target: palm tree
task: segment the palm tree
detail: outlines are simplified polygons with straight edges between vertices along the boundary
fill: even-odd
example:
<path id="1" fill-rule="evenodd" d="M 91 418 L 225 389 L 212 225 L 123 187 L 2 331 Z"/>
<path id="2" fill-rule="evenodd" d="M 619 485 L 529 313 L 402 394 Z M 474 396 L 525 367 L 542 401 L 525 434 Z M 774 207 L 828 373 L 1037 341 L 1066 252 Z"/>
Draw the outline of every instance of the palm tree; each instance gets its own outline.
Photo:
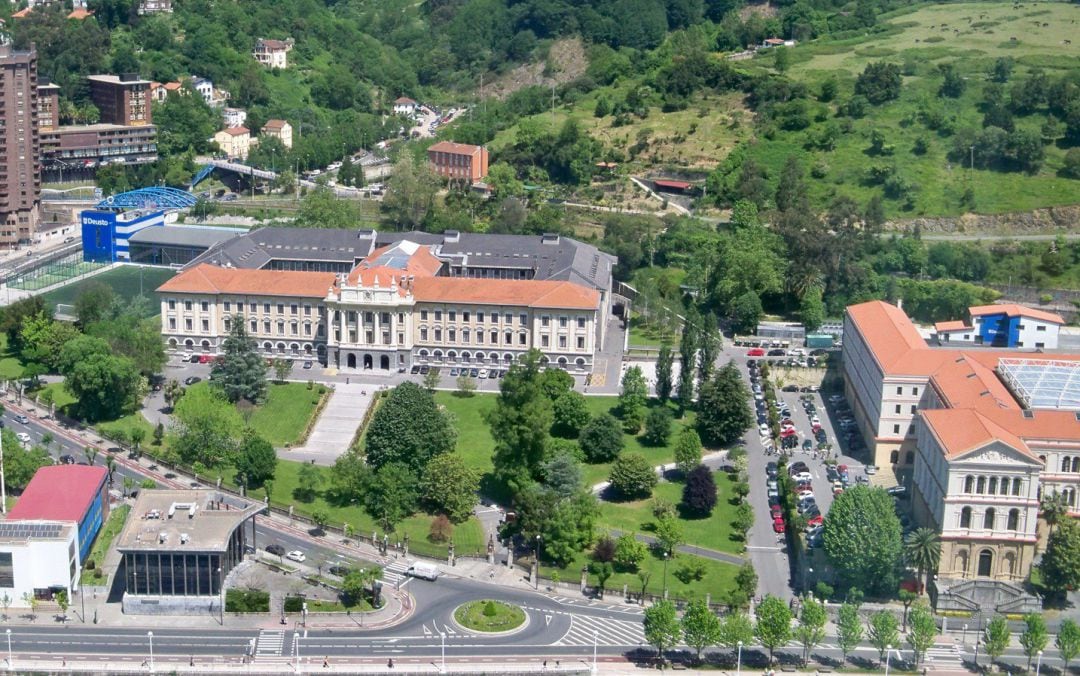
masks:
<path id="1" fill-rule="evenodd" d="M 938 567 L 941 556 L 941 543 L 938 533 L 931 528 L 921 527 L 908 534 L 905 540 L 905 552 L 908 562 L 917 568 L 920 581 L 926 579 L 923 589 L 928 584 L 930 576 Z"/>
<path id="2" fill-rule="evenodd" d="M 1068 514 L 1069 508 L 1066 499 L 1064 495 L 1055 490 L 1043 496 L 1040 505 L 1041 515 L 1046 522 L 1049 528 L 1048 536 L 1053 534 L 1054 527 Z"/>
<path id="3" fill-rule="evenodd" d="M 98 454 L 98 449 L 92 446 L 86 446 L 84 449 L 84 454 L 87 460 L 90 465 L 94 465 L 95 460 Z"/>
<path id="4" fill-rule="evenodd" d="M 111 487 L 113 480 L 113 474 L 115 469 L 115 465 L 116 461 L 114 456 L 110 455 L 106 455 L 104 462 L 106 468 L 108 472 L 108 480 Z"/>

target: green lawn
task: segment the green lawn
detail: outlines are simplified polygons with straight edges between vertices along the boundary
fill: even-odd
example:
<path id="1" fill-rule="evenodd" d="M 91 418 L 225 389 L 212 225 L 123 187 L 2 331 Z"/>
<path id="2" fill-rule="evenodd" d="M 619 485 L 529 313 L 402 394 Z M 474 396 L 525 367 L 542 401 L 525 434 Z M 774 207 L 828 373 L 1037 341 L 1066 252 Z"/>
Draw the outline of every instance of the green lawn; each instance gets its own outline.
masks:
<path id="1" fill-rule="evenodd" d="M 156 316 L 160 310 L 155 293 L 156 288 L 175 275 L 175 271 L 161 268 L 125 265 L 104 272 L 85 280 L 56 289 L 44 295 L 46 303 L 53 306 L 57 304 L 73 304 L 81 291 L 90 283 L 104 283 L 113 289 L 117 296 L 126 300 L 130 300 L 141 293 L 151 299 L 150 316 Z"/>
<path id="2" fill-rule="evenodd" d="M 709 517 L 697 519 L 681 519 L 686 542 L 708 549 L 736 554 L 741 553 L 742 542 L 731 539 L 733 532 L 732 523 L 736 507 L 728 500 L 735 497 L 732 491 L 733 480 L 726 472 L 715 472 L 714 476 L 718 490 L 718 504 Z M 599 527 L 619 530 L 625 532 L 649 533 L 655 520 L 651 512 L 651 498 L 628 502 L 602 502 Z M 683 482 L 663 481 L 654 490 L 653 497 L 662 498 L 677 506 L 682 498 Z"/>
<path id="3" fill-rule="evenodd" d="M 61 260 L 49 263 L 28 272 L 12 281 L 10 285 L 13 288 L 30 291 L 36 291 L 53 285 L 58 284 L 106 266 L 108 264 L 83 261 L 80 254 L 69 256 Z"/>
<path id="4" fill-rule="evenodd" d="M 6 333 L 0 333 L 0 379 L 7 380 L 11 380 L 19 378 L 23 372 L 24 366 L 19 356 L 10 350 L 8 344 L 8 339 Z"/>
<path id="5" fill-rule="evenodd" d="M 288 460 L 279 460 L 273 486 L 272 502 L 285 507 L 292 505 L 296 512 L 309 515 L 317 508 L 324 508 L 330 516 L 330 525 L 340 528 L 344 522 L 350 524 L 358 534 L 370 535 L 374 530 L 382 534 L 383 530 L 377 527 L 374 519 L 358 505 L 341 506 L 329 503 L 325 499 L 323 491 L 318 491 L 314 501 L 307 503 L 297 500 L 293 494 L 299 485 L 298 473 L 302 463 Z M 417 514 L 398 525 L 397 538 L 408 534 L 410 541 L 410 550 L 420 554 L 441 558 L 446 556 L 447 545 L 428 541 L 432 516 Z M 464 523 L 455 525 L 453 536 L 456 553 L 460 555 L 474 555 L 486 552 L 486 543 L 479 522 L 473 517 Z M 330 470 L 323 467 L 324 488 Z M 263 495 L 262 490 L 251 493 L 255 496 Z"/>
<path id="6" fill-rule="evenodd" d="M 106 555 L 113 541 L 122 529 L 131 507 L 127 505 L 121 505 L 112 511 L 99 533 L 94 543 L 87 560 L 83 562 L 84 568 L 81 577 L 81 584 L 90 585 L 100 585 L 106 582 L 101 570 Z M 90 562 L 94 563 L 92 568 L 88 567 Z"/>
<path id="7" fill-rule="evenodd" d="M 524 610 L 517 606 L 511 604 L 490 600 L 478 600 L 458 607 L 455 611 L 454 618 L 461 625 L 472 630 L 482 632 L 505 632 L 515 629 L 524 623 L 526 619 Z"/>
<path id="8" fill-rule="evenodd" d="M 268 390 L 267 402 L 255 409 L 248 423 L 276 447 L 287 447 L 295 444 L 301 439 L 320 400 L 328 391 L 325 386 L 317 385 L 309 390 L 306 383 L 296 383 L 291 382 L 282 384 L 270 383 Z"/>
<path id="9" fill-rule="evenodd" d="M 142 429 L 144 433 L 143 448 L 149 447 L 155 427 L 138 411 L 112 421 L 105 421 L 97 423 L 93 426 L 98 433 L 110 439 L 116 438 L 118 430 L 122 432 L 125 439 L 131 439 L 131 431 L 136 428 Z M 62 383 L 49 383 L 36 393 L 39 398 L 43 392 L 47 391 L 51 392 L 56 410 L 62 411 L 69 416 L 73 413 L 68 407 L 75 403 L 75 398 L 67 391 Z M 151 447 L 149 452 L 154 452 Z"/>
<path id="10" fill-rule="evenodd" d="M 494 407 L 497 394 L 476 394 L 471 397 L 458 397 L 449 392 L 436 392 L 436 401 L 447 408 L 457 418 L 458 438 L 456 450 L 469 466 L 477 468 L 486 473 L 492 470 L 491 458 L 494 447 L 494 442 L 487 424 L 483 419 L 483 413 Z M 672 446 L 652 447 L 643 444 L 640 436 L 624 435 L 625 446 L 623 452 L 640 452 L 654 465 L 664 464 L 674 459 Z M 584 465 L 584 476 L 587 486 L 606 480 L 612 466 L 608 463 Z M 617 397 L 586 397 L 590 412 L 593 416 L 606 412 L 614 412 L 618 402 Z M 692 424 L 692 414 L 688 414 L 684 419 L 675 421 L 672 427 L 672 443 L 684 425 Z M 659 405 L 656 401 L 651 401 L 649 405 Z"/>

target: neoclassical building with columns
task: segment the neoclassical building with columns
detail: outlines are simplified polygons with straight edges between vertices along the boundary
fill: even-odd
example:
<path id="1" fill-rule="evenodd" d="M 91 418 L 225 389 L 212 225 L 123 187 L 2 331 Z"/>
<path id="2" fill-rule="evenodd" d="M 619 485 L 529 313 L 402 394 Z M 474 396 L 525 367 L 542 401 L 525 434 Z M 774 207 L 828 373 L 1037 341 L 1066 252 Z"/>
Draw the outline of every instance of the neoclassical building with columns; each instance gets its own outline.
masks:
<path id="1" fill-rule="evenodd" d="M 309 269 L 245 269 L 198 260 L 160 287 L 162 333 L 170 349 L 217 355 L 234 321 L 240 321 L 266 356 L 317 361 L 342 372 L 397 371 L 419 364 L 480 367 L 505 367 L 529 349 L 539 348 L 546 363 L 572 371 L 588 373 L 604 340 L 609 310 L 605 290 L 567 279 L 536 279 L 534 274 L 454 276 L 438 246 L 401 239 L 367 251 L 349 271 L 313 271 Z"/>
<path id="2" fill-rule="evenodd" d="M 896 481 L 908 487 L 915 523 L 936 529 L 941 534 L 942 554 L 932 590 L 940 609 L 974 610 L 980 607 L 1001 612 L 1022 612 L 1036 603 L 1022 588 L 1040 549 L 1039 507 L 1041 497 L 1055 492 L 1063 496 L 1072 516 L 1080 518 L 1080 355 L 967 347 L 959 349 L 929 346 L 901 308 L 876 300 L 847 308 L 842 359 L 846 395 L 873 462 L 882 468 L 875 481 Z"/>

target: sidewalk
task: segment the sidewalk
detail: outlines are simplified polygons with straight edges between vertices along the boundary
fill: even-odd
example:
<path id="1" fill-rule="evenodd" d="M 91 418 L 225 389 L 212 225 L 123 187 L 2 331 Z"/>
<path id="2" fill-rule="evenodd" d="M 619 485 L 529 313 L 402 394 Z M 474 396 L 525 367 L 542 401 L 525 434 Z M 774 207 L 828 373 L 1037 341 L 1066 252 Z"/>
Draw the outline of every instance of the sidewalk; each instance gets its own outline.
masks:
<path id="1" fill-rule="evenodd" d="M 279 457 L 294 461 L 313 462 L 318 465 L 329 466 L 341 455 L 347 451 L 361 424 L 378 388 L 369 384 L 353 383 L 347 382 L 334 385 L 324 408 L 312 427 L 305 445 L 285 451 L 279 451 Z"/>

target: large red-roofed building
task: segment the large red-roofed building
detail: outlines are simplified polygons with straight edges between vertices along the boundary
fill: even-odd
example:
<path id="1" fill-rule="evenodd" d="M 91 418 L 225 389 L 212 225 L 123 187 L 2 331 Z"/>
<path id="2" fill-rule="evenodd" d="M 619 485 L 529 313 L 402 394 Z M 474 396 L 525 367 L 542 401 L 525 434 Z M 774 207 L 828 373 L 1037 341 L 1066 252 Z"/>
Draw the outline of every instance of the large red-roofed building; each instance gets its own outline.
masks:
<path id="1" fill-rule="evenodd" d="M 84 560 L 108 512 L 108 472 L 104 467 L 62 464 L 43 467 L 37 471 L 7 516 L 7 521 L 28 520 L 64 521 L 77 523 L 81 556 Z"/>

